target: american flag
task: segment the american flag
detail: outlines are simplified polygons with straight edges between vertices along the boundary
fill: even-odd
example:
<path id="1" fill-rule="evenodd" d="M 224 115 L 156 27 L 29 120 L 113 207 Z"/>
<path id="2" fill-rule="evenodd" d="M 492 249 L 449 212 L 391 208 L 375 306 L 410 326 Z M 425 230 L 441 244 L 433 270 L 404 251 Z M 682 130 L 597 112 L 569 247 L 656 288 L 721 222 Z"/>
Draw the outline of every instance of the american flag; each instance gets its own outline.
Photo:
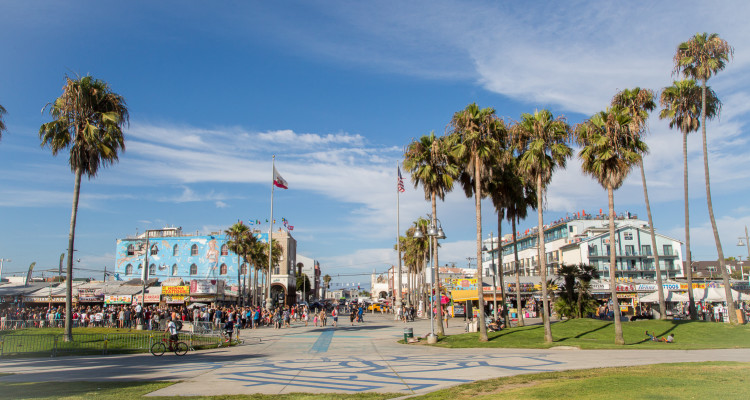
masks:
<path id="1" fill-rule="evenodd" d="M 405 189 L 402 176 L 400 171 L 400 167 L 397 167 L 398 175 L 397 188 L 399 192 L 405 192 Z"/>

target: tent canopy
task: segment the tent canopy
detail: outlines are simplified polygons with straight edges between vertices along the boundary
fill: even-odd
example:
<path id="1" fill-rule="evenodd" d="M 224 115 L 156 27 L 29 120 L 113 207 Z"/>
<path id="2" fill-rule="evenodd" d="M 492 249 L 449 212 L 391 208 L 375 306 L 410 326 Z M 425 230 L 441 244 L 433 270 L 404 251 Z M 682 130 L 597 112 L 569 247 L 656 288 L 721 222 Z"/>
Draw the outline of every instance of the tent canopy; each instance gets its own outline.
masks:
<path id="1" fill-rule="evenodd" d="M 697 289 L 693 289 L 694 298 L 698 301 L 717 302 L 726 302 L 725 292 L 724 288 L 719 288 L 709 287 L 711 288 Z M 745 301 L 750 300 L 750 296 L 739 292 L 733 289 L 730 289 L 732 298 L 734 301 L 738 301 L 742 300 Z"/>
<path id="2" fill-rule="evenodd" d="M 664 297 L 666 302 L 686 302 L 690 300 L 686 294 L 682 294 L 675 292 L 670 291 L 667 289 L 663 289 Z M 652 303 L 656 303 L 659 301 L 658 296 L 658 290 L 640 298 L 639 302 Z"/>

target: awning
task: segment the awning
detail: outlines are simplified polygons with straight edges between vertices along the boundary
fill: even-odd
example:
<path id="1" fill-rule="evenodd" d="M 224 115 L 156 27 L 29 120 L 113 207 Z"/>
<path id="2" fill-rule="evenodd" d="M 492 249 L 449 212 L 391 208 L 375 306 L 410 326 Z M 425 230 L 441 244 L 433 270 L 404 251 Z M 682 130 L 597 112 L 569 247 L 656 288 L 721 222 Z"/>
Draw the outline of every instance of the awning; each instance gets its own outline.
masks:
<path id="1" fill-rule="evenodd" d="M 451 296 L 454 302 L 459 301 L 465 301 L 478 300 L 478 292 L 475 288 L 474 290 L 451 290 Z"/>

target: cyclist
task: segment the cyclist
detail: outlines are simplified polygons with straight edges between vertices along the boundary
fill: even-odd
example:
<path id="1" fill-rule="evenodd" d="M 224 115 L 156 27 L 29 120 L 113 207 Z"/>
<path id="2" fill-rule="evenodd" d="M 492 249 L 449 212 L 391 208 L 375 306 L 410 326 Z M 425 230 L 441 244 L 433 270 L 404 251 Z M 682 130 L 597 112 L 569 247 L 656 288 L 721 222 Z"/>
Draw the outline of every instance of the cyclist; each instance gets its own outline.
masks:
<path id="1" fill-rule="evenodd" d="M 169 351 L 173 351 L 173 344 L 177 343 L 178 339 L 178 333 L 177 328 L 171 317 L 167 317 L 167 326 L 165 330 L 165 332 L 169 333 L 170 337 L 169 338 Z"/>

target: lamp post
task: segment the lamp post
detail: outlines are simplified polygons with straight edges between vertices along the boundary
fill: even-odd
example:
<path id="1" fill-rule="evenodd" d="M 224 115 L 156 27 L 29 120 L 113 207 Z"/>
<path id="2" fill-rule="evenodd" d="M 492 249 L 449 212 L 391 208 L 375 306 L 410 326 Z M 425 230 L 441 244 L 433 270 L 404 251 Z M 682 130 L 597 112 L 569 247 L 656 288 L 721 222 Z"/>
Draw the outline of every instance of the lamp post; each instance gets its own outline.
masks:
<path id="1" fill-rule="evenodd" d="M 745 234 L 744 238 L 745 240 L 743 244 L 743 237 L 739 237 L 738 246 L 746 246 L 748 252 L 748 256 L 747 260 L 750 260 L 750 238 L 748 234 L 748 229 L 746 225 L 745 228 Z M 741 278 L 745 277 L 744 276 L 741 266 Z"/>
<path id="2" fill-rule="evenodd" d="M 489 250 L 486 246 L 483 246 L 483 251 L 490 252 L 491 256 L 491 263 L 490 267 L 492 271 L 493 283 L 493 318 L 497 321 L 497 271 L 495 263 L 494 251 L 494 239 L 492 231 L 489 235 L 490 237 L 490 246 Z"/>
<path id="3" fill-rule="evenodd" d="M 437 342 L 437 337 L 435 334 L 435 314 L 433 311 L 433 303 L 437 297 L 438 300 L 437 307 L 440 307 L 440 297 L 438 281 L 439 277 L 439 274 L 436 268 L 435 262 L 433 240 L 441 239 L 445 239 L 446 237 L 439 219 L 435 218 L 431 218 L 430 224 L 426 234 L 430 237 L 430 254 L 433 276 L 433 287 L 431 291 L 432 293 L 430 304 L 430 314 L 431 332 L 427 339 L 428 344 L 433 344 Z M 417 231 L 420 234 L 421 236 L 421 232 Z M 436 227 L 436 221 L 438 225 Z"/>
<path id="4" fill-rule="evenodd" d="M 7 258 L 0 258 L 0 283 L 2 280 L 2 276 L 3 262 L 12 262 L 12 260 Z"/>

